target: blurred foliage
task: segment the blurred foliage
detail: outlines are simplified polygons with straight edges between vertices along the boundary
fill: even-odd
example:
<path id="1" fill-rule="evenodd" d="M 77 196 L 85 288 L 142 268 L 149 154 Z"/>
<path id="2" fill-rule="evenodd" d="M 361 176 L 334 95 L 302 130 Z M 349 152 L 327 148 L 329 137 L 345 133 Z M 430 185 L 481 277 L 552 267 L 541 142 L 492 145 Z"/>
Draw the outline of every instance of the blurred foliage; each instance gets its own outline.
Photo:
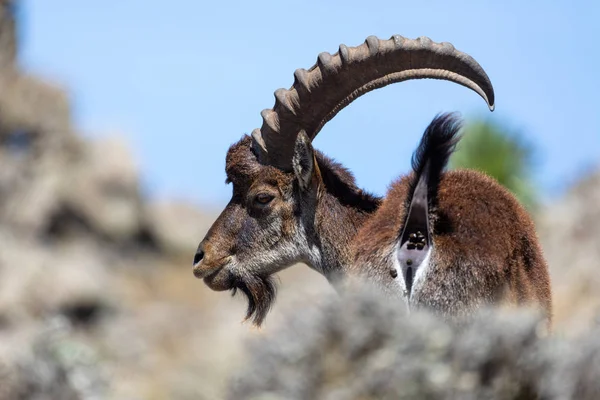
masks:
<path id="1" fill-rule="evenodd" d="M 466 168 L 480 170 L 494 178 L 501 184 L 511 191 L 528 210 L 532 211 L 536 209 L 538 204 L 538 194 L 531 178 L 531 173 L 533 166 L 534 147 L 524 140 L 524 136 L 520 133 L 494 121 L 488 120 L 475 120 L 466 125 L 463 134 L 456 151 L 450 159 L 450 168 Z"/>

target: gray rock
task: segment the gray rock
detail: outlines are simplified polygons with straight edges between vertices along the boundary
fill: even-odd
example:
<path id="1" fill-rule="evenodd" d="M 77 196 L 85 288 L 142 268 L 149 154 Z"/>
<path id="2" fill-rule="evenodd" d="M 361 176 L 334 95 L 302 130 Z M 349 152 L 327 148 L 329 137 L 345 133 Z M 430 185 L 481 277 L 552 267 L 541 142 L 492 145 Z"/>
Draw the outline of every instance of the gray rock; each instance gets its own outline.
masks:
<path id="1" fill-rule="evenodd" d="M 147 223 L 150 230 L 157 241 L 160 248 L 169 253 L 174 254 L 181 254 L 189 257 L 194 254 L 200 240 L 209 228 L 213 221 L 213 219 L 207 217 L 206 213 L 202 213 L 196 206 L 189 203 L 170 201 L 161 201 L 159 202 L 152 202 L 146 206 L 145 213 Z"/>
<path id="2" fill-rule="evenodd" d="M 139 188 L 139 177 L 137 168 L 128 149 L 119 138 L 106 138 L 101 140 L 89 141 L 83 146 L 81 154 L 68 171 L 62 183 L 61 195 L 68 210 L 83 220 L 92 231 L 116 241 L 126 240 L 137 234 L 141 230 L 142 207 L 142 200 Z"/>

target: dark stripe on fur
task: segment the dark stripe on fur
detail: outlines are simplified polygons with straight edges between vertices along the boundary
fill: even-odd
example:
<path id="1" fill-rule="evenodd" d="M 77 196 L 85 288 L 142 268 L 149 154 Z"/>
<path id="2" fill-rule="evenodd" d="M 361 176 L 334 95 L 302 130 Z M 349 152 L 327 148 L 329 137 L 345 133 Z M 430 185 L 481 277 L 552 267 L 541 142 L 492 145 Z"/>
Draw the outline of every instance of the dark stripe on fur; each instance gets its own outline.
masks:
<path id="1" fill-rule="evenodd" d="M 316 150 L 316 156 L 325 188 L 330 194 L 338 199 L 341 204 L 360 210 L 366 213 L 371 213 L 377 210 L 381 204 L 382 199 L 356 187 L 355 179 L 351 172 L 340 164 Z"/>
<path id="2" fill-rule="evenodd" d="M 454 150 L 460 138 L 458 134 L 462 126 L 462 121 L 457 113 L 443 113 L 436 116 L 429 125 L 425 131 L 418 147 L 412 157 L 412 168 L 415 174 L 410 183 L 410 188 L 408 202 L 410 204 L 416 188 L 420 180 L 424 178 L 427 189 L 427 195 L 429 206 L 429 210 L 437 204 L 437 193 L 441 176 L 448 163 L 450 157 Z"/>

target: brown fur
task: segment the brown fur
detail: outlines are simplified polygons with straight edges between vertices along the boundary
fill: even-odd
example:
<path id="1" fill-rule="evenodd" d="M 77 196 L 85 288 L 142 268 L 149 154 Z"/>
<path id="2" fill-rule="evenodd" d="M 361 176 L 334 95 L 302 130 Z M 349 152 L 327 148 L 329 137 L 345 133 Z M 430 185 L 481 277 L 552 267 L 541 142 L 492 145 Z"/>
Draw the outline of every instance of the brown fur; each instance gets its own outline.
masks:
<path id="1" fill-rule="evenodd" d="M 296 174 L 260 164 L 252 151 L 250 138 L 246 136 L 228 150 L 226 166 L 227 180 L 233 184 L 232 199 L 201 242 L 195 261 L 194 274 L 215 290 L 241 290 L 248 298 L 248 318 L 253 317 L 254 324 L 261 325 L 274 299 L 275 291 L 269 276 L 297 262 L 304 262 L 324 275 L 333 283 L 340 277 L 366 276 L 392 297 L 401 296 L 390 274 L 395 245 L 406 213 L 410 182 L 414 175 L 401 178 L 394 183 L 383 201 L 357 188 L 352 173 L 308 146 L 314 162 L 310 187 L 300 188 Z M 444 174 L 440 183 L 437 208 L 430 215 L 433 232 L 433 254 L 430 273 L 423 287 L 411 296 L 411 304 L 431 308 L 448 317 L 466 315 L 486 304 L 536 305 L 544 311 L 549 322 L 551 318 L 551 300 L 549 276 L 530 217 L 512 195 L 490 178 L 474 171 L 453 171 Z M 275 196 L 268 206 L 258 207 L 252 202 L 257 192 L 267 192 Z"/>
<path id="2" fill-rule="evenodd" d="M 547 266 L 537 239 L 533 222 L 525 210 L 507 190 L 491 178 L 479 172 L 468 170 L 445 172 L 440 183 L 437 208 L 430 217 L 434 233 L 433 238 L 434 246 L 431 271 L 421 291 L 411 296 L 411 303 L 432 308 L 447 316 L 458 316 L 469 313 L 479 306 L 494 304 L 529 305 L 541 308 L 549 321 L 552 315 L 550 281 Z M 393 292 L 396 286 L 390 272 L 392 253 L 406 216 L 410 183 L 415 176 L 406 176 L 393 183 L 381 207 L 362 227 L 351 245 L 355 252 L 355 262 L 350 273 L 369 276 L 388 292 Z"/>

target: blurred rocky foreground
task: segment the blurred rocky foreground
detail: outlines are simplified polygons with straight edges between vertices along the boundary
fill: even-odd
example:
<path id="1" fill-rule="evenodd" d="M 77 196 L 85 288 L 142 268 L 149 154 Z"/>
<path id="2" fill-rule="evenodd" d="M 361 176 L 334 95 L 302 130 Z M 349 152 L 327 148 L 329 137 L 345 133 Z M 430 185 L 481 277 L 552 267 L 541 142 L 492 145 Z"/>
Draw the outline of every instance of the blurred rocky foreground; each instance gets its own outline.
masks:
<path id="1" fill-rule="evenodd" d="M 539 230 L 552 271 L 555 294 L 556 331 L 551 338 L 539 338 L 535 316 L 485 314 L 461 331 L 425 315 L 406 316 L 399 305 L 381 304 L 368 295 L 340 302 L 323 278 L 303 266 L 282 272 L 280 296 L 262 331 L 240 322 L 246 306 L 240 299 L 209 291 L 191 272 L 191 260 L 198 242 L 216 215 L 180 201 L 154 201 L 144 196 L 136 163 L 125 143 L 118 137 L 93 140 L 84 138 L 72 124 L 69 96 L 63 88 L 19 69 L 15 62 L 17 45 L 11 1 L 0 0 L 0 399 L 206 399 L 233 398 L 288 399 L 453 398 L 529 398 L 532 393 L 540 393 L 546 398 L 600 398 L 600 342 L 596 319 L 600 312 L 600 206 L 600 170 L 583 179 L 562 199 L 544 209 L 538 217 Z"/>
<path id="2" fill-rule="evenodd" d="M 576 340 L 547 336 L 545 322 L 529 310 L 485 310 L 461 327 L 452 326 L 429 314 L 411 313 L 367 291 L 359 291 L 348 297 L 331 297 L 318 306 L 292 314 L 270 337 L 251 340 L 247 347 L 250 356 L 233 377 L 228 393 L 228 399 L 322 399 L 326 400 L 383 399 L 600 399 L 600 324 Z"/>

